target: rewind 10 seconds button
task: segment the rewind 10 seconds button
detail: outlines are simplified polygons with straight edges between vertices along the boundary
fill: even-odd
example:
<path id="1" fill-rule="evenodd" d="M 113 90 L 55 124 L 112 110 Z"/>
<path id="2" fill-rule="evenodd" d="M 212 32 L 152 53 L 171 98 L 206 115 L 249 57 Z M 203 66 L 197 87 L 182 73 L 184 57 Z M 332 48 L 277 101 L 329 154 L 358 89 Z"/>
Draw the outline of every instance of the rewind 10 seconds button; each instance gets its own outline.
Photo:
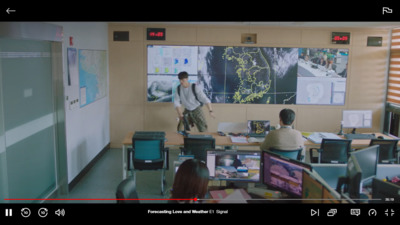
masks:
<path id="1" fill-rule="evenodd" d="M 31 214 L 31 212 L 29 208 L 22 208 L 21 211 L 21 216 L 25 218 L 28 218 Z"/>

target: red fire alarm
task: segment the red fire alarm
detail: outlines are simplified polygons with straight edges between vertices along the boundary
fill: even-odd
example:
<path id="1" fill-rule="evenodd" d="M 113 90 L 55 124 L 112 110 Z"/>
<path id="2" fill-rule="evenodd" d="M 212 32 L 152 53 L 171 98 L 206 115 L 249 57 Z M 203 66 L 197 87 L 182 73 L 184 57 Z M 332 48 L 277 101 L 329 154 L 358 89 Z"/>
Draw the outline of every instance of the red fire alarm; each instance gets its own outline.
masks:
<path id="1" fill-rule="evenodd" d="M 69 38 L 69 45 L 72 46 L 73 46 L 73 37 L 71 35 Z"/>

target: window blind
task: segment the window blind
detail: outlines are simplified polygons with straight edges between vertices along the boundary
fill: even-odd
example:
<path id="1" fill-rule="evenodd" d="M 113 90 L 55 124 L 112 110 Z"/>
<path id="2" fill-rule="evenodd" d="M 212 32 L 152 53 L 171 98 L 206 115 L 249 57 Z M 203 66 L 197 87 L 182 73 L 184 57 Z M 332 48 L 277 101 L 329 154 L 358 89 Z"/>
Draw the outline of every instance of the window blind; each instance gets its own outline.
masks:
<path id="1" fill-rule="evenodd" d="M 399 104 L 400 106 L 400 28 L 397 28 L 392 30 L 390 57 L 389 68 L 389 76 L 388 85 L 387 102 L 390 103 Z"/>

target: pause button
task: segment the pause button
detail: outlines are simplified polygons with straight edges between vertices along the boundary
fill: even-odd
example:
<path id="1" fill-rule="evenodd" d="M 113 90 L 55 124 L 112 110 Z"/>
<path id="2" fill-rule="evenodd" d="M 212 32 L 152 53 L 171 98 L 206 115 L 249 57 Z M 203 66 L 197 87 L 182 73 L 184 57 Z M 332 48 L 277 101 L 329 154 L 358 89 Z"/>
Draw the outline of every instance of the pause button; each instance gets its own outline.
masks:
<path id="1" fill-rule="evenodd" d="M 5 216 L 7 217 L 11 217 L 12 215 L 12 209 L 5 209 Z"/>

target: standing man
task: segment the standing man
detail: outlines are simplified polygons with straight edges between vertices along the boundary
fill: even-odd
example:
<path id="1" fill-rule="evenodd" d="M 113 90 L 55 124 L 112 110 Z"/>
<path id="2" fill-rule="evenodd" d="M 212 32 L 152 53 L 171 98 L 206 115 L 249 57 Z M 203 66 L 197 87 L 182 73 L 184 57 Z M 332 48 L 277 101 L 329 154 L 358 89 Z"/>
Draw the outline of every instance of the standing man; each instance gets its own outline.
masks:
<path id="1" fill-rule="evenodd" d="M 272 147 L 273 148 L 284 150 L 293 150 L 301 148 L 303 149 L 302 155 L 304 155 L 304 141 L 301 132 L 291 128 L 295 118 L 295 112 L 290 109 L 281 109 L 279 116 L 281 129 L 271 131 L 265 138 L 264 142 L 261 144 L 260 149 L 263 150 L 268 150 Z"/>
<path id="2" fill-rule="evenodd" d="M 200 132 L 206 132 L 208 127 L 203 111 L 202 106 L 204 103 L 207 107 L 211 117 L 215 118 L 212 108 L 211 101 L 207 97 L 202 90 L 195 85 L 188 82 L 188 72 L 179 72 L 178 76 L 180 84 L 177 88 L 174 98 L 174 105 L 179 117 L 180 121 L 183 121 L 184 115 L 187 115 L 189 120 L 194 123 Z M 182 113 L 181 104 L 184 106 L 185 109 Z"/>

